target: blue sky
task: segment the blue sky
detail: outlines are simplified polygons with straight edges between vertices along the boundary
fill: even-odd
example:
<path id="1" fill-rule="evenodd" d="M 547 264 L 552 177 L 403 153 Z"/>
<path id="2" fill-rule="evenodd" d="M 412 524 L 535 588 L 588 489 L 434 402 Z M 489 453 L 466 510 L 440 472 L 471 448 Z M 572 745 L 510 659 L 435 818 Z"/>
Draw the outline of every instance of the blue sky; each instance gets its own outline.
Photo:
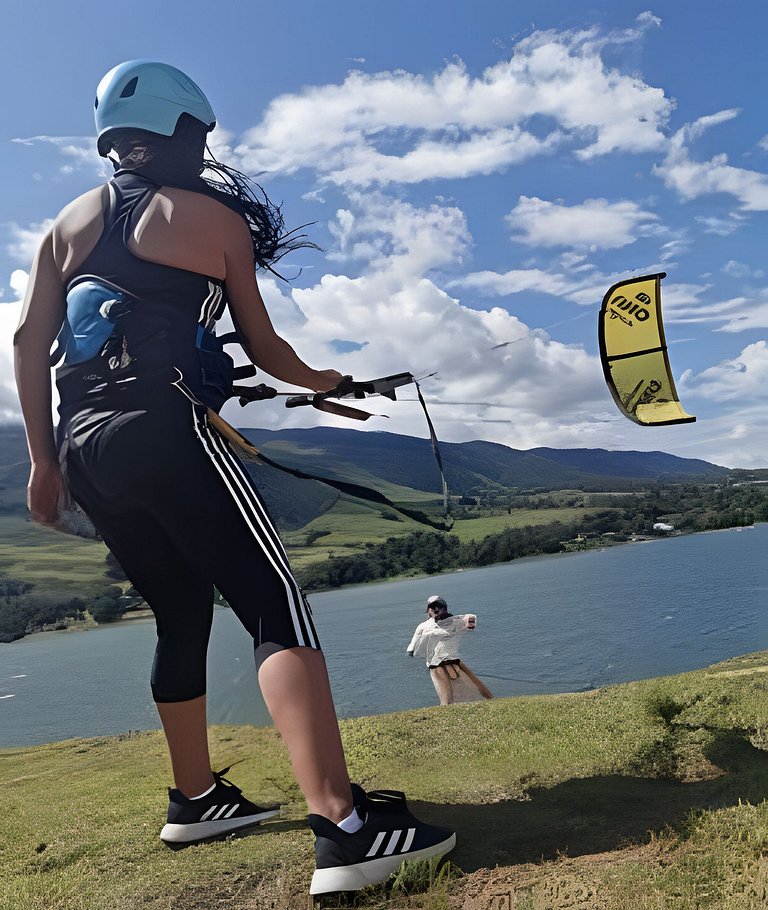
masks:
<path id="1" fill-rule="evenodd" d="M 540 446 L 662 450 L 732 466 L 768 465 L 768 273 L 763 244 L 768 198 L 768 125 L 764 97 L 768 8 L 755 0 L 736 3 L 727 18 L 722 3 L 663 0 L 648 6 L 627 2 L 377 2 L 211 3 L 137 0 L 121 13 L 101 3 L 14 2 L 2 13 L 6 50 L 0 62 L 5 111 L 0 146 L 0 419 L 19 420 L 10 369 L 10 341 L 35 245 L 65 203 L 106 178 L 93 141 L 92 101 L 100 76 L 119 61 L 139 57 L 162 59 L 187 71 L 207 93 L 219 118 L 213 143 L 220 157 L 254 174 L 283 206 L 290 227 L 307 221 L 323 252 L 301 251 L 284 268 L 294 282 L 261 281 L 273 321 L 309 363 L 366 378 L 402 370 L 439 374 L 423 384 L 440 438 L 453 441 L 483 438 L 520 448 Z M 671 359 L 684 407 L 699 418 L 697 424 L 655 429 L 638 427 L 617 414 L 597 359 L 597 311 L 605 289 L 618 279 L 665 270 L 664 309 Z M 348 424 L 306 408 L 291 412 L 268 404 L 226 408 L 226 416 L 240 425 Z M 364 428 L 425 435 L 418 404 L 405 400 L 372 408 L 390 418 L 368 422 Z"/>

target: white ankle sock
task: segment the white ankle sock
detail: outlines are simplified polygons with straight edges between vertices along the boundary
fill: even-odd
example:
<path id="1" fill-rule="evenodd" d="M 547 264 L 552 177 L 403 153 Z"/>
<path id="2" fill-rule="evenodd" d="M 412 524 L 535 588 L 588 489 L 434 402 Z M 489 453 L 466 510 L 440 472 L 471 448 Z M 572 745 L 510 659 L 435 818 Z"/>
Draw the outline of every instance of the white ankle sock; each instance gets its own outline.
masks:
<path id="1" fill-rule="evenodd" d="M 354 807 L 351 814 L 337 824 L 337 826 L 346 832 L 351 834 L 355 833 L 363 826 L 364 822 L 357 813 L 357 811 Z"/>
<path id="2" fill-rule="evenodd" d="M 216 787 L 215 781 L 207 790 L 193 797 L 188 798 L 192 800 L 197 800 L 202 798 L 210 794 Z"/>

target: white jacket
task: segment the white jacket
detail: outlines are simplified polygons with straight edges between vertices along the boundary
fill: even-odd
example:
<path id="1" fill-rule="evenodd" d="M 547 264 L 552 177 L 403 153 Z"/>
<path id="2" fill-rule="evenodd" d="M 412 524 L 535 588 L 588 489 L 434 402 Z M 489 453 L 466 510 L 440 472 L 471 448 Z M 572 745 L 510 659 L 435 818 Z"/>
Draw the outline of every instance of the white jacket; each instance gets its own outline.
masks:
<path id="1" fill-rule="evenodd" d="M 424 653 L 427 666 L 431 668 L 437 666 L 443 661 L 459 659 L 459 648 L 461 637 L 468 629 L 467 622 L 469 615 L 474 618 L 474 614 L 461 614 L 450 616 L 440 621 L 430 618 L 418 625 L 406 651 L 416 654 Z"/>

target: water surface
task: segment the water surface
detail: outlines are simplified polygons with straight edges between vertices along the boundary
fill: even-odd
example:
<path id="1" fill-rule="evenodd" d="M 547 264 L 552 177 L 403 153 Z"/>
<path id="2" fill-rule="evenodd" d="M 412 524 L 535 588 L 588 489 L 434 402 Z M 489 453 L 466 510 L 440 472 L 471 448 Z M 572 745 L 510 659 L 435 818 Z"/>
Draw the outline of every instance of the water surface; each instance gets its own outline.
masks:
<path id="1" fill-rule="evenodd" d="M 425 599 L 434 592 L 446 597 L 453 612 L 477 612 L 479 628 L 465 636 L 461 655 L 498 696 L 579 690 L 702 667 L 719 660 L 768 647 L 768 568 L 768 523 L 751 528 L 669 538 L 594 551 L 523 559 L 495 566 L 420 579 L 362 586 L 313 595 L 310 599 L 328 663 L 340 717 L 381 713 L 436 704 L 436 697 L 423 662 L 404 653 L 414 627 L 423 620 Z M 155 638 L 153 620 L 134 620 L 89 630 L 38 634 L 0 647 L 0 746 L 15 746 L 158 727 L 148 682 Z M 216 610 L 209 659 L 209 718 L 212 723 L 270 723 L 258 690 L 249 639 L 229 609 Z"/>

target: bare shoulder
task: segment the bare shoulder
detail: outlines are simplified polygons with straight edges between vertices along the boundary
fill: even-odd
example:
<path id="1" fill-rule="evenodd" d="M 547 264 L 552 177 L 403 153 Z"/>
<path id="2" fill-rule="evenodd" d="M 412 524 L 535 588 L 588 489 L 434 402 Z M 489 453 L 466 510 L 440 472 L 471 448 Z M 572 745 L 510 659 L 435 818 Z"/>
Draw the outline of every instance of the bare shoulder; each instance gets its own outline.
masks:
<path id="1" fill-rule="evenodd" d="M 223 202 L 201 192 L 173 187 L 162 187 L 154 197 L 162 204 L 165 199 L 172 204 L 172 210 L 174 217 L 184 217 L 188 215 L 197 218 L 204 218 L 217 226 L 237 233 L 246 228 L 244 220 L 237 212 L 230 208 Z"/>
<path id="2" fill-rule="evenodd" d="M 106 184 L 89 191 L 71 202 L 61 211 L 55 221 L 51 232 L 53 257 L 63 279 L 67 279 L 93 248 L 97 242 L 103 229 L 104 219 L 103 215 L 109 191 Z"/>
<path id="3" fill-rule="evenodd" d="M 84 230 L 97 225 L 100 229 L 103 222 L 103 213 L 108 193 L 108 185 L 104 184 L 89 191 L 74 200 L 64 207 L 55 220 L 53 228 L 54 236 L 65 243 L 69 243 Z"/>

